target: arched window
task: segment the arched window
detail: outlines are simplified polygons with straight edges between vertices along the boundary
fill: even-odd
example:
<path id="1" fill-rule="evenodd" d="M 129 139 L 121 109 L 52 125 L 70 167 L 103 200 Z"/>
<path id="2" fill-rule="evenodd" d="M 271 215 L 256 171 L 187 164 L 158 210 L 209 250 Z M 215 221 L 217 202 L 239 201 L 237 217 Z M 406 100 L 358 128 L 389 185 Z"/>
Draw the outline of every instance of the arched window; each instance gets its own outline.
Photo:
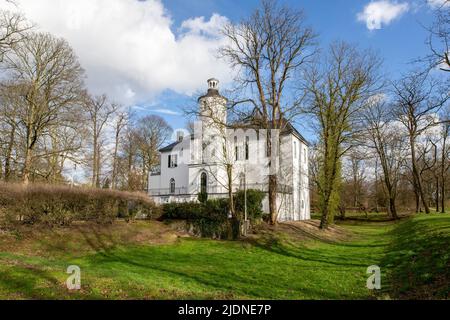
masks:
<path id="1" fill-rule="evenodd" d="M 170 192 L 171 194 L 175 194 L 176 190 L 176 186 L 175 179 L 172 178 L 170 181 Z"/>
<path id="2" fill-rule="evenodd" d="M 207 175 L 204 171 L 201 175 L 201 184 L 200 182 L 201 188 L 201 192 L 202 194 L 206 194 L 207 192 L 207 183 L 208 183 L 207 179 Z"/>

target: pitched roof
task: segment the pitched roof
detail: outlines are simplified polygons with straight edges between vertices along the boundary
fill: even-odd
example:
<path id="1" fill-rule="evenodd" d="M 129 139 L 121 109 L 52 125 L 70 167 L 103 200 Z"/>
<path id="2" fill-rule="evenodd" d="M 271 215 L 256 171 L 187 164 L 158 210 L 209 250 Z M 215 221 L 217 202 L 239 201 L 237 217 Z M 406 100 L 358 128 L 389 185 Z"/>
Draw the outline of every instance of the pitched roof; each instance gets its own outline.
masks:
<path id="1" fill-rule="evenodd" d="M 262 116 L 260 112 L 257 108 L 255 108 L 250 115 L 242 120 L 240 123 L 235 124 L 236 127 L 242 127 L 262 129 L 264 128 L 264 124 L 262 122 Z M 292 125 L 293 124 L 284 117 L 281 122 L 282 129 L 281 130 L 281 134 L 294 134 L 297 138 L 303 142 L 308 146 L 311 145 L 296 128 Z M 272 123 L 269 123 L 269 128 L 273 128 Z"/>
<path id="2" fill-rule="evenodd" d="M 164 152 L 169 152 L 173 150 L 177 145 L 181 143 L 181 141 L 176 141 L 178 142 L 175 142 L 159 150 L 159 152 L 163 153 Z"/>

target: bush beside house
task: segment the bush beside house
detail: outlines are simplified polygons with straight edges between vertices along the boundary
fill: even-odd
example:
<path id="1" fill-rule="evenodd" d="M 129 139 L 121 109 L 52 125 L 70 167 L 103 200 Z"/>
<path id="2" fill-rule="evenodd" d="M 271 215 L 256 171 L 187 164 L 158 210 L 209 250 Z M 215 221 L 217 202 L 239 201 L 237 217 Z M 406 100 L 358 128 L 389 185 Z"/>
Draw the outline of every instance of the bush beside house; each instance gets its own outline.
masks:
<path id="1" fill-rule="evenodd" d="M 185 220 L 188 231 L 198 236 L 219 239 L 237 239 L 240 234 L 241 221 L 244 221 L 245 195 L 243 191 L 239 191 L 234 197 L 238 219 L 228 217 L 229 211 L 229 206 L 228 199 L 222 199 L 206 200 L 202 202 L 178 203 L 163 204 L 161 220 Z M 247 211 L 249 220 L 253 223 L 261 220 L 263 215 L 262 206 L 262 202 L 265 196 L 263 192 L 256 190 L 247 190 Z"/>

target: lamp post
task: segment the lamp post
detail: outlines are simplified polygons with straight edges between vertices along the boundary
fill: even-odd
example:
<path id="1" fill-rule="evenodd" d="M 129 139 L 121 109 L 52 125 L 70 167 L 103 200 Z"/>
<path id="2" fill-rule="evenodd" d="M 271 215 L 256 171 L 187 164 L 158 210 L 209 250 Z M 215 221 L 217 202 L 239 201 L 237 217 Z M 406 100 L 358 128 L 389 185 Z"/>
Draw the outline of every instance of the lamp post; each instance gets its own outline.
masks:
<path id="1" fill-rule="evenodd" d="M 247 201 L 247 164 L 245 164 L 244 167 L 244 232 L 244 236 L 247 236 L 248 230 L 248 220 Z"/>

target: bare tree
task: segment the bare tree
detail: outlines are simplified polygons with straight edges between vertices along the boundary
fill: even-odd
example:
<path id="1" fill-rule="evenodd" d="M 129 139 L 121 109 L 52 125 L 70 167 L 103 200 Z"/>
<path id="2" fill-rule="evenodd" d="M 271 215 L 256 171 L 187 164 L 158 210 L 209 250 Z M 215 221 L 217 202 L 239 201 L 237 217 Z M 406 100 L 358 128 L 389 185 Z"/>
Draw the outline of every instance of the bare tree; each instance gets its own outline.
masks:
<path id="1" fill-rule="evenodd" d="M 346 157 L 349 163 L 349 173 L 352 198 L 352 207 L 359 208 L 363 206 L 363 202 L 362 198 L 364 193 L 364 183 L 366 179 L 366 170 L 365 159 L 367 158 L 367 154 L 363 148 L 355 148 L 349 151 Z"/>
<path id="2" fill-rule="evenodd" d="M 236 107 L 241 102 L 252 103 L 261 115 L 261 124 L 267 131 L 267 149 L 269 158 L 279 154 L 279 150 L 273 150 L 271 134 L 271 129 L 281 130 L 287 123 L 286 119 L 293 116 L 302 100 L 301 96 L 292 94 L 292 89 L 296 86 L 300 70 L 309 60 L 315 52 L 314 47 L 315 36 L 312 30 L 304 25 L 304 16 L 302 12 L 292 8 L 279 6 L 276 1 L 264 0 L 260 8 L 256 9 L 250 18 L 243 20 L 237 25 L 229 24 L 224 27 L 223 33 L 230 43 L 220 50 L 220 56 L 228 60 L 231 66 L 240 72 L 235 81 L 245 93 L 242 98 L 232 104 Z M 269 204 L 272 224 L 276 224 L 278 218 L 277 195 L 278 184 L 276 160 L 270 163 L 273 169 L 269 175 Z"/>
<path id="3" fill-rule="evenodd" d="M 21 100 L 19 96 L 20 88 L 16 85 L 7 81 L 1 84 L 0 89 L 0 94 L 1 104 L 0 115 L 1 133 L 0 137 L 1 151 L 2 151 L 1 155 L 3 159 L 0 159 L 0 167 L 1 169 L 1 164 L 4 160 L 4 180 L 9 181 L 11 177 L 12 173 L 13 152 L 17 146 L 17 141 L 20 128 L 19 120 L 18 116 L 21 105 Z M 0 170 L 0 176 L 2 171 Z"/>
<path id="4" fill-rule="evenodd" d="M 113 189 L 117 188 L 118 162 L 118 155 L 120 143 L 120 140 L 122 132 L 126 127 L 129 123 L 129 114 L 125 112 L 119 112 L 116 116 L 114 128 L 114 146 L 113 157 L 112 170 L 111 185 Z"/>
<path id="5" fill-rule="evenodd" d="M 118 105 L 109 101 L 106 95 L 97 96 L 93 97 L 88 95 L 85 100 L 84 109 L 86 113 L 88 125 L 92 141 L 92 158 L 91 156 L 92 174 L 91 183 L 93 187 L 100 187 L 101 179 L 102 148 L 105 141 L 105 130 L 109 121 L 119 109 Z"/>
<path id="6" fill-rule="evenodd" d="M 351 140 L 357 126 L 359 114 L 367 105 L 371 97 L 380 90 L 378 72 L 381 62 L 376 55 L 369 51 L 365 52 L 345 43 L 335 43 L 330 47 L 328 55 L 306 73 L 307 82 L 306 89 L 308 96 L 307 106 L 305 111 L 312 115 L 318 127 L 320 143 L 319 148 L 319 168 L 318 179 L 319 207 L 322 215 L 321 222 L 321 228 L 326 228 L 333 219 L 339 202 L 339 189 L 341 181 L 341 162 L 342 158 L 349 148 L 348 144 Z"/>
<path id="7" fill-rule="evenodd" d="M 3 10 L 0 10 L 0 61 L 3 61 L 5 54 L 9 52 L 12 48 L 14 46 L 23 41 L 26 34 L 32 27 L 21 14 Z"/>
<path id="8" fill-rule="evenodd" d="M 148 189 L 148 176 L 154 166 L 159 165 L 159 155 L 158 150 L 169 141 L 173 130 L 163 118 L 155 115 L 149 115 L 151 116 L 146 116 L 138 120 L 135 130 L 135 142 L 137 143 L 137 147 L 142 163 L 142 184 L 141 189 Z"/>
<path id="9" fill-rule="evenodd" d="M 22 178 L 24 184 L 29 184 L 36 145 L 45 134 L 47 129 L 58 124 L 61 120 L 60 114 L 78 104 L 82 82 L 83 71 L 78 62 L 77 58 L 72 49 L 65 40 L 54 37 L 46 33 L 29 33 L 25 40 L 14 45 L 11 52 L 5 56 L 5 67 L 11 78 L 18 86 L 21 107 L 17 116 L 20 124 L 24 127 L 25 135 L 25 151 Z"/>
<path id="10" fill-rule="evenodd" d="M 440 199 L 439 195 L 440 191 L 439 184 L 439 172 L 438 168 L 439 163 L 438 154 L 438 141 L 437 141 L 439 137 L 435 134 L 430 134 L 423 138 L 427 141 L 418 144 L 418 155 L 417 164 L 418 162 L 420 176 L 423 182 L 424 192 L 427 196 L 427 200 L 430 207 L 433 206 L 433 201 L 435 205 L 436 203 L 437 209 L 435 210 L 439 211 L 439 199 Z"/>
<path id="11" fill-rule="evenodd" d="M 367 131 L 367 137 L 369 142 L 368 147 L 374 149 L 382 169 L 383 184 L 386 191 L 388 203 L 388 212 L 393 219 L 398 219 L 398 215 L 396 203 L 399 182 L 401 173 L 401 169 L 405 161 L 407 144 L 405 140 L 405 137 L 399 129 L 399 125 L 395 123 L 391 112 L 392 106 L 385 102 L 379 99 L 369 105 L 365 111 L 363 117 Z"/>
<path id="12" fill-rule="evenodd" d="M 437 6 L 434 12 L 435 20 L 433 24 L 429 29 L 429 36 L 426 41 L 426 43 L 430 49 L 430 53 L 424 60 L 428 63 L 430 68 L 438 67 L 441 71 L 450 72 L 450 0 L 445 0 Z"/>
<path id="13" fill-rule="evenodd" d="M 443 121 L 440 132 L 441 132 L 441 137 L 440 141 L 441 145 L 440 165 L 440 169 L 441 197 L 441 212 L 445 214 L 446 192 L 446 186 L 448 175 L 450 168 L 450 146 L 449 142 L 450 132 L 450 107 L 447 106 L 446 110 L 443 112 L 441 117 Z"/>
<path id="14" fill-rule="evenodd" d="M 123 182 L 122 184 L 123 188 L 130 190 L 139 190 L 142 185 L 142 179 L 138 179 L 137 174 L 138 160 L 138 156 L 139 150 L 137 140 L 138 142 L 138 135 L 137 131 L 132 123 L 125 128 L 123 137 L 121 139 L 121 155 L 119 155 L 119 172 L 122 171 Z"/>
<path id="15" fill-rule="evenodd" d="M 438 124 L 438 119 L 436 114 L 445 104 L 450 97 L 448 90 L 448 86 L 441 82 L 431 78 L 427 73 L 414 72 L 405 76 L 401 79 L 393 84 L 395 99 L 395 113 L 399 121 L 403 124 L 407 131 L 409 142 L 413 184 L 416 196 L 416 211 L 419 212 L 420 208 L 420 202 L 422 202 L 426 213 L 430 213 L 429 208 L 422 184 L 419 167 L 417 161 L 418 157 L 417 150 L 417 140 L 420 135 L 430 128 Z"/>

